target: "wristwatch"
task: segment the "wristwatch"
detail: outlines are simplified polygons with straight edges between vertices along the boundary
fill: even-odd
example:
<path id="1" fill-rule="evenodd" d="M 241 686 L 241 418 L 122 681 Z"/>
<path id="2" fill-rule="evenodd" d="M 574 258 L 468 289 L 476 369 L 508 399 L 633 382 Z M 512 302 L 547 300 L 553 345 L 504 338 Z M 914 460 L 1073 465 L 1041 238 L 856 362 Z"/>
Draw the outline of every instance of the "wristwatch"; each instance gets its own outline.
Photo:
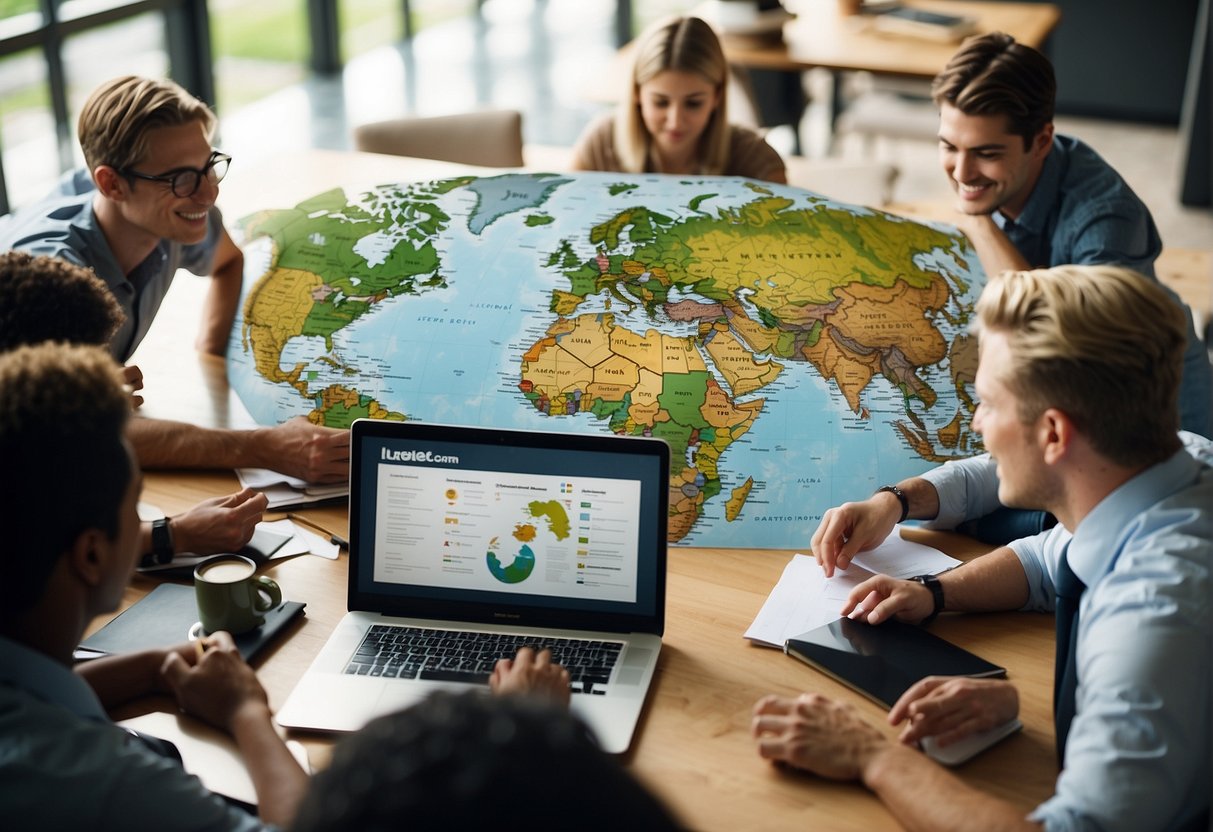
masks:
<path id="1" fill-rule="evenodd" d="M 931 592 L 933 600 L 933 610 L 927 617 L 920 622 L 920 626 L 928 626 L 935 619 L 944 608 L 944 594 L 942 584 L 935 575 L 925 574 L 911 577 L 907 579 L 920 583 Z"/>
<path id="2" fill-rule="evenodd" d="M 877 489 L 873 494 L 878 494 L 884 492 L 892 493 L 897 498 L 901 505 L 902 510 L 900 518 L 898 522 L 903 522 L 907 519 L 909 511 L 909 502 L 907 497 L 903 491 L 895 485 L 886 485 Z"/>
<path id="3" fill-rule="evenodd" d="M 152 547 L 151 558 L 155 563 L 163 565 L 172 561 L 174 554 L 174 545 L 170 523 L 170 518 L 160 518 L 152 522 Z"/>

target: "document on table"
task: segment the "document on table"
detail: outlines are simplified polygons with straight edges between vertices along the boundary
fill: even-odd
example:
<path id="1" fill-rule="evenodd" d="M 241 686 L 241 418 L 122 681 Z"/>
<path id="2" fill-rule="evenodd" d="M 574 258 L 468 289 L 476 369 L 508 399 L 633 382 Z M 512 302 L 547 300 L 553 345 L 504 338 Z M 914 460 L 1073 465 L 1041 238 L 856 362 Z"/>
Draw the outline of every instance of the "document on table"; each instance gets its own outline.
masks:
<path id="1" fill-rule="evenodd" d="M 268 509 L 273 510 L 331 500 L 348 496 L 349 491 L 348 482 L 326 485 L 311 483 L 267 469 L 247 468 L 237 468 L 236 473 L 241 486 L 254 488 L 264 494 L 269 501 Z"/>
<path id="2" fill-rule="evenodd" d="M 257 806 L 257 798 L 248 769 L 233 739 L 224 733 L 188 716 L 153 712 L 119 722 L 121 726 L 171 741 L 181 754 L 185 771 L 199 777 L 206 789 L 253 806 Z M 305 772 L 311 773 L 306 748 L 296 741 L 289 741 L 285 744 Z"/>
<path id="3" fill-rule="evenodd" d="M 782 648 L 787 639 L 838 619 L 840 609 L 852 589 L 860 583 L 876 574 L 886 574 L 899 579 L 921 574 L 935 574 L 957 566 L 962 562 L 931 547 L 905 540 L 900 535 L 900 526 L 896 526 L 887 539 L 879 546 L 856 557 L 846 570 L 836 570 L 834 577 L 827 579 L 812 555 L 797 554 L 792 558 L 744 637 L 758 644 Z"/>
<path id="4" fill-rule="evenodd" d="M 288 519 L 275 521 L 263 521 L 257 525 L 257 529 L 264 529 L 284 535 L 289 535 L 290 539 L 272 555 L 271 559 L 278 559 L 303 554 L 312 554 L 332 560 L 337 560 L 339 556 L 339 545 Z"/>

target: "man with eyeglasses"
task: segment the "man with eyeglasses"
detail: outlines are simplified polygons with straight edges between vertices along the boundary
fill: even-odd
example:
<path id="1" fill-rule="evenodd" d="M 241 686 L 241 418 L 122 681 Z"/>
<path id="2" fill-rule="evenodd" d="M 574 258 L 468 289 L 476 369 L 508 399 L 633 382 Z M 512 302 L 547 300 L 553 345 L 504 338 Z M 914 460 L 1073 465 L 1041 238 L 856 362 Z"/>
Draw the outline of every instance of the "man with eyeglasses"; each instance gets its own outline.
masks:
<path id="1" fill-rule="evenodd" d="M 86 166 L 66 176 L 48 198 L 16 214 L 0 234 L 0 246 L 55 256 L 92 269 L 110 288 L 128 319 L 109 344 L 115 358 L 125 363 L 144 338 L 179 267 L 212 278 L 196 343 L 198 350 L 223 355 L 241 292 L 243 256 L 224 228 L 214 201 L 231 157 L 213 150 L 210 141 L 216 121 L 212 110 L 173 82 L 125 76 L 100 85 L 87 100 L 79 118 L 78 132 Z"/>
<path id="2" fill-rule="evenodd" d="M 111 355 L 126 363 L 145 336 L 179 268 L 211 278 L 195 345 L 202 353 L 224 354 L 242 289 L 243 255 L 225 230 L 215 202 L 231 158 L 211 147 L 216 118 L 208 106 L 171 81 L 126 76 L 101 84 L 84 103 L 77 130 L 86 166 L 65 176 L 53 194 L 0 223 L 0 250 L 15 249 L 56 257 L 91 269 L 110 289 L 126 318 L 109 343 Z M 348 440 L 345 432 L 316 426 L 300 416 L 272 429 L 255 431 L 211 430 L 164 420 L 134 419 L 130 436 L 144 467 L 264 467 L 315 482 L 337 482 L 348 476 Z M 140 373 L 127 367 L 127 382 L 140 387 Z"/>

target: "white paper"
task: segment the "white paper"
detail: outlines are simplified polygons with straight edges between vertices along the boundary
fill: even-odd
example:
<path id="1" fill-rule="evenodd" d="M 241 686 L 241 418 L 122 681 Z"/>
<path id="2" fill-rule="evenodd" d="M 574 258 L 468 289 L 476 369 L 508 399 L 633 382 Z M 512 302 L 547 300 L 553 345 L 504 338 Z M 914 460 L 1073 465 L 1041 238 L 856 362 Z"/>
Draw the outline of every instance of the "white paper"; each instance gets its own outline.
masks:
<path id="1" fill-rule="evenodd" d="M 303 554 L 312 554 L 332 560 L 337 560 L 339 556 L 339 546 L 307 528 L 288 519 L 259 523 L 257 527 L 292 537 L 271 556 L 272 560 Z"/>
<path id="2" fill-rule="evenodd" d="M 839 618 L 838 610 L 841 604 L 824 598 L 827 580 L 813 557 L 796 553 L 785 569 L 781 577 L 744 637 L 764 645 L 782 648 L 787 638 L 817 626 L 821 626 Z"/>
<path id="3" fill-rule="evenodd" d="M 172 742 L 180 751 L 186 772 L 197 776 L 208 790 L 255 806 L 258 802 L 250 775 L 234 740 L 224 733 L 190 717 L 159 712 L 153 712 L 130 719 L 121 721 L 119 725 Z M 305 772 L 311 773 L 306 749 L 299 742 L 287 741 L 286 745 Z"/>
<path id="4" fill-rule="evenodd" d="M 266 495 L 271 510 L 291 506 L 300 505 L 347 496 L 349 492 L 348 482 L 332 484 L 321 484 L 311 483 L 267 469 L 251 468 L 236 468 L 236 474 L 242 487 L 251 487 Z"/>
<path id="5" fill-rule="evenodd" d="M 898 578 L 907 578 L 915 575 L 937 574 L 960 565 L 962 561 L 926 545 L 905 540 L 901 534 L 901 526 L 897 525 L 886 539 L 874 549 L 860 553 L 851 562 L 875 574 L 883 574 Z"/>
<path id="6" fill-rule="evenodd" d="M 796 554 L 789 563 L 744 637 L 758 644 L 782 648 L 787 639 L 841 618 L 839 611 L 851 591 L 866 579 L 881 573 L 900 578 L 923 574 L 936 574 L 959 565 L 961 561 L 928 546 L 903 540 L 898 525 L 881 545 L 856 557 L 846 570 L 836 569 L 833 578 L 827 578 L 812 555 Z"/>

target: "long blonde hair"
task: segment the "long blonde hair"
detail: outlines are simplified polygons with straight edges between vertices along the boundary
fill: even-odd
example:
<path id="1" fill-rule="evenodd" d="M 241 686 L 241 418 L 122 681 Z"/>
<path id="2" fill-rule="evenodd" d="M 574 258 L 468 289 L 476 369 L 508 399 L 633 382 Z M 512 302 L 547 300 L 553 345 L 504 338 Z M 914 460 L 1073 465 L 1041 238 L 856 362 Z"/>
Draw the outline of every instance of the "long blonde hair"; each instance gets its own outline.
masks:
<path id="1" fill-rule="evenodd" d="M 717 91 L 717 104 L 699 140 L 700 173 L 722 174 L 728 161 L 729 144 L 726 99 L 728 75 L 728 65 L 718 38 L 707 23 L 697 17 L 673 17 L 653 24 L 638 39 L 624 103 L 615 120 L 615 150 L 622 167 L 629 172 L 645 172 L 653 139 L 644 125 L 640 112 L 639 87 L 664 71 L 680 71 L 696 73 L 715 86 Z"/>

